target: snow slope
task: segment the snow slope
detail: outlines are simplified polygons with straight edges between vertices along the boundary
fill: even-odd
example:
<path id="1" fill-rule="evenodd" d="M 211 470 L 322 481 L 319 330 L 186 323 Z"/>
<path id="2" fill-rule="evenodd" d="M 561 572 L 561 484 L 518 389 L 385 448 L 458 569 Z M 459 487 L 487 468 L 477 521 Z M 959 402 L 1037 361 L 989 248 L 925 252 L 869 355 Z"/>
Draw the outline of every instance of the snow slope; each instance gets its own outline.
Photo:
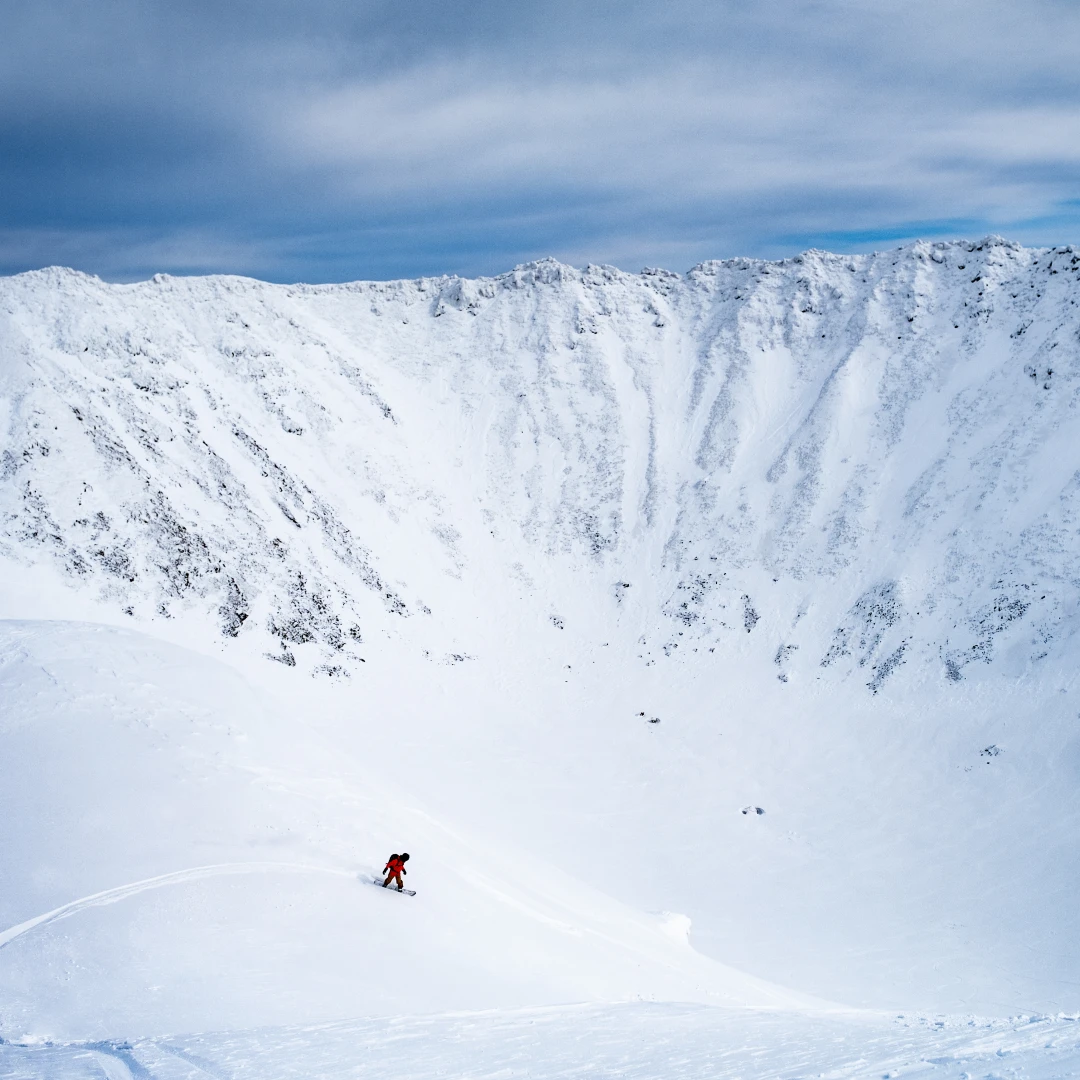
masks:
<path id="1" fill-rule="evenodd" d="M 0 613 L 4 618 L 4 712 L 5 928 L 62 910 L 0 945 L 0 1034 L 48 1033 L 78 1040 L 279 1025 L 348 1016 L 644 998 L 797 1004 L 809 994 L 860 1006 L 1005 1014 L 1078 1008 L 1076 605 L 1078 255 L 1070 249 L 1031 252 L 992 237 L 978 244 L 921 244 L 879 255 L 707 263 L 683 275 L 535 263 L 498 278 L 286 287 L 232 278 L 168 279 L 121 287 L 55 268 L 0 281 Z M 414 853 L 417 904 L 363 889 L 355 878 L 403 844 Z M 409 978 L 378 975 L 393 955 Z"/>
<path id="2" fill-rule="evenodd" d="M 716 1077 L 774 1080 L 777 1076 L 898 1077 L 940 1080 L 1003 1077 L 1049 1080 L 1075 1075 L 1080 1067 L 1080 1040 L 1075 1019 L 1024 1018 L 1012 1023 L 970 1019 L 954 1022 L 917 1016 L 838 1016 L 654 1003 L 629 1003 L 411 1017 L 389 1017 L 277 1029 L 55 1046 L 8 1047 L 4 1055 L 17 1076 L 93 1080 L 148 1076 L 164 1080 L 203 1080 L 207 1075 L 242 1080 L 400 1076 L 423 1080 L 453 1076 L 497 1080 L 510 1076 L 695 1080 Z"/>
<path id="3" fill-rule="evenodd" d="M 122 1030 L 151 1034 L 382 1013 L 652 997 L 794 1006 L 807 1000 L 721 967 L 691 950 L 677 918 L 634 912 L 562 874 L 512 852 L 494 852 L 405 801 L 371 770 L 302 725 L 284 725 L 243 679 L 225 665 L 131 631 L 92 625 L 6 622 L 0 640 L 5 756 L 3 846 L 18 877 L 0 902 L 0 1019 L 5 1037 L 44 1030 L 54 1037 L 101 1039 Z M 406 834 L 413 846 L 418 903 L 373 887 L 387 837 Z"/>
<path id="4" fill-rule="evenodd" d="M 844 257 L 815 252 L 781 263 L 705 263 L 685 276 L 534 264 L 499 278 L 291 288 L 235 279 L 167 279 L 119 287 L 58 269 L 6 279 L 3 286 L 6 425 L 4 513 L 8 557 L 49 561 L 74 584 L 146 619 L 196 612 L 230 637 L 242 630 L 285 654 L 314 641 L 327 659 L 347 663 L 357 632 L 421 615 L 453 579 L 527 583 L 557 566 L 542 591 L 591 589 L 635 599 L 648 653 L 730 641 L 764 618 L 774 631 L 762 648 L 786 672 L 812 678 L 824 662 L 878 688 L 905 668 L 953 679 L 992 659 L 1011 675 L 1031 670 L 1069 636 L 1077 567 L 1072 550 L 1076 493 L 1070 439 L 1075 400 L 1077 254 L 1026 251 L 992 238 L 978 245 L 921 244 L 886 255 Z M 453 589 L 433 612 L 442 637 L 465 636 L 447 606 L 473 590 Z"/>

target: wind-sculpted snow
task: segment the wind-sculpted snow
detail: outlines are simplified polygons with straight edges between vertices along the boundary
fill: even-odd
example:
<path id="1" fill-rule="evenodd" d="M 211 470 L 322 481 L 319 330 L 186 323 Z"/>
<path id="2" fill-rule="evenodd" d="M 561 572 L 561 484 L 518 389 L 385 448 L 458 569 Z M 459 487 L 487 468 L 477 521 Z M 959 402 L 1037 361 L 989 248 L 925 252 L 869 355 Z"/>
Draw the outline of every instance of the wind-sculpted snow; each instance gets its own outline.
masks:
<path id="1" fill-rule="evenodd" d="M 364 1080 L 388 1072 L 418 1080 L 463 1076 L 484 1080 L 523 1075 L 540 1080 L 592 1080 L 597 1077 L 625 1080 L 711 1080 L 732 1077 L 761 1080 L 783 1077 L 914 1077 L 920 1080 L 967 1080 L 972 1077 L 1023 1077 L 1027 1080 L 1051 1080 L 1075 1074 L 1080 1062 L 1076 1017 L 1021 1017 L 1011 1022 L 914 1016 L 805 1015 L 659 1003 L 618 1004 L 412 1017 L 399 1016 L 273 1029 L 61 1045 L 1 1047 L 0 1060 L 27 1080 L 94 1080 L 123 1064 L 134 1078 L 227 1076 L 232 1080 L 262 1080 L 266 1077 Z"/>
<path id="2" fill-rule="evenodd" d="M 214 620 L 221 635 L 257 637 L 265 654 L 292 665 L 298 646 L 314 643 L 324 671 L 353 669 L 368 633 L 426 613 L 432 580 L 499 576 L 529 584 L 555 560 L 570 580 L 612 599 L 619 582 L 631 593 L 646 653 L 731 648 L 741 635 L 756 635 L 762 655 L 784 650 L 784 673 L 853 675 L 875 691 L 905 662 L 936 678 L 960 680 L 975 662 L 1025 671 L 1063 643 L 1079 596 L 1077 419 L 1079 255 L 1068 249 L 1028 251 L 992 237 L 980 243 L 924 243 L 874 256 L 805 255 L 778 263 L 739 260 L 702 264 L 685 275 L 534 263 L 497 278 L 285 287 L 232 278 L 168 279 L 115 287 L 69 271 L 47 270 L 2 282 L 5 437 L 1 478 L 3 552 L 14 562 L 49 562 L 71 583 L 144 620 L 195 613 Z M 435 610 L 440 646 L 452 647 L 455 613 Z M 502 545 L 497 566 L 477 536 Z"/>

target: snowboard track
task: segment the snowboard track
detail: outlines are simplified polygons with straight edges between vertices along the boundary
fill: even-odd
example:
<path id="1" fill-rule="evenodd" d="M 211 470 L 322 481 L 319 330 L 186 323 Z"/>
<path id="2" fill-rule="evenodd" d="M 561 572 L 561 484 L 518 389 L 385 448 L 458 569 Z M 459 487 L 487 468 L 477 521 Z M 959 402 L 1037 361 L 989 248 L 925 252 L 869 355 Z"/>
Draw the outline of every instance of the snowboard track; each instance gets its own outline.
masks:
<path id="1" fill-rule="evenodd" d="M 320 873 L 349 878 L 357 876 L 350 871 L 308 864 L 258 861 L 233 863 L 208 864 L 143 879 L 82 897 L 18 924 L 0 933 L 0 949 L 28 933 L 93 907 L 107 906 L 149 890 L 215 877 L 256 873 Z"/>

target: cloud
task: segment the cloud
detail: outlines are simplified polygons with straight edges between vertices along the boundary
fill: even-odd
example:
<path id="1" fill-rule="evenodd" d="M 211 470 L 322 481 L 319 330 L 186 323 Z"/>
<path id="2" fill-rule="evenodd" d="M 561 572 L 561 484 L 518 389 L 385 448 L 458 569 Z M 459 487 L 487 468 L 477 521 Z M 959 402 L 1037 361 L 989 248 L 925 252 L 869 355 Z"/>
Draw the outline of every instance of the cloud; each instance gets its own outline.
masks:
<path id="1" fill-rule="evenodd" d="M 633 0 L 513 5 L 263 0 L 152 6 L 136 0 L 14 0 L 0 57 L 0 269 L 76 260 L 81 268 L 116 277 L 196 269 L 322 279 L 445 271 L 492 272 L 539 254 L 635 266 L 743 254 L 778 254 L 829 240 L 866 248 L 917 226 L 926 233 L 1003 231 L 1029 242 L 1078 240 L 1075 201 L 1080 170 L 1080 84 L 1072 44 L 1080 38 L 1080 8 L 1063 0 L 885 5 L 869 0 L 801 0 L 639 3 Z"/>

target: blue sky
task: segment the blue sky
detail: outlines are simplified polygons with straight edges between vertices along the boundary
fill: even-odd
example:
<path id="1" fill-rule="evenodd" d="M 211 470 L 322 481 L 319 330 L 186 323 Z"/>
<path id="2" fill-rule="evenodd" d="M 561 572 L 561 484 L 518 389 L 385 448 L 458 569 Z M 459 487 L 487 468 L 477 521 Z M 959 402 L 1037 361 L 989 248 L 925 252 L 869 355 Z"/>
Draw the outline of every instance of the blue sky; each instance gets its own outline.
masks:
<path id="1" fill-rule="evenodd" d="M 282 281 L 496 273 L 535 257 L 684 270 L 700 260 L 744 255 L 778 257 L 811 247 L 865 251 L 917 237 L 979 236 L 994 231 L 1032 245 L 1080 242 L 1080 5 L 1071 0 L 904 0 L 624 0 L 446 3 L 351 0 L 8 0 L 0 6 L 0 274 L 60 263 L 120 281 L 167 273 L 233 272 Z"/>

